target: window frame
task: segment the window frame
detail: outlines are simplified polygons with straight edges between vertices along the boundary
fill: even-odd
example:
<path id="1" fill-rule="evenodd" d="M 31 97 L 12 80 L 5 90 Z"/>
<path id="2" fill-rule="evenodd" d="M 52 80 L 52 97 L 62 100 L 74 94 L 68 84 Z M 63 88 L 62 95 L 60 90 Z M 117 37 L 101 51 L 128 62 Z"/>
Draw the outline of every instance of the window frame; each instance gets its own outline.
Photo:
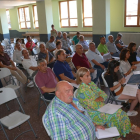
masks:
<path id="1" fill-rule="evenodd" d="M 91 18 L 93 20 L 93 11 L 92 13 L 92 17 L 84 17 L 84 0 L 82 0 L 82 4 L 83 16 L 83 27 L 93 27 L 93 21 L 92 22 L 92 26 L 86 26 L 84 21 L 86 20 L 84 19 L 88 19 Z M 92 8 L 94 7 L 92 6 L 91 4 Z M 86 1 L 87 0 L 85 0 L 85 1 Z M 92 3 L 92 0 L 91 1 Z"/>
<path id="2" fill-rule="evenodd" d="M 31 29 L 31 18 L 30 21 L 26 21 L 25 10 L 25 8 L 29 7 L 28 8 L 30 7 L 28 6 L 24 6 L 26 7 L 19 7 L 18 10 L 19 21 L 20 29 Z M 21 28 L 21 25 L 22 21 L 21 23 L 20 18 L 19 9 L 22 8 L 24 9 L 24 15 L 25 21 L 24 20 L 25 23 L 26 28 L 25 26 L 25 28 Z M 26 22 L 30 22 L 30 28 L 27 28 L 27 26 Z M 30 16 L 30 11 L 29 14 Z M 30 10 L 30 9 L 29 8 L 29 10 Z"/>
<path id="3" fill-rule="evenodd" d="M 70 18 L 69 8 L 69 1 L 76 1 L 77 4 L 77 1 L 75 0 L 66 0 L 68 1 L 64 0 L 66 1 L 59 1 L 59 8 L 60 18 L 60 22 L 61 28 L 73 28 L 78 27 L 78 16 L 77 14 L 77 18 Z M 68 14 L 68 18 L 64 18 L 62 19 L 61 16 L 61 4 L 60 3 L 63 2 L 67 2 L 68 12 L 67 10 Z M 70 20 L 71 19 L 77 19 L 77 26 L 70 26 Z M 61 20 L 64 20 L 67 19 L 68 20 L 68 24 L 69 26 L 62 26 L 62 24 Z"/>
<path id="4" fill-rule="evenodd" d="M 125 0 L 125 10 L 124 15 L 125 13 L 124 20 L 124 27 L 140 27 L 139 23 L 140 25 L 140 8 L 139 10 L 140 6 L 140 0 L 138 0 L 138 8 L 137 15 L 133 15 L 129 16 L 131 15 L 126 15 L 127 4 L 127 0 Z M 126 25 L 126 17 L 137 17 L 137 25 Z"/>
<path id="5" fill-rule="evenodd" d="M 8 21 L 8 25 L 10 23 L 11 26 L 11 19 L 9 23 Z M 9 10 L 10 9 L 6 9 L 6 11 L 9 11 Z M 8 27 L 9 31 L 10 30 L 12 29 Z M 9 12 L 9 16 L 10 16 L 10 12 Z M 7 15 L 6 16 L 7 18 Z"/>
<path id="6" fill-rule="evenodd" d="M 36 27 L 35 26 L 35 22 L 37 21 L 38 23 L 39 26 L 39 23 L 37 19 L 36 21 L 35 18 L 34 6 L 38 7 L 36 6 L 38 5 L 33 5 L 33 20 L 35 21 L 33 21 L 35 29 L 38 29 L 39 27 L 40 26 Z M 37 16 L 38 16 L 38 15 L 37 14 Z"/>

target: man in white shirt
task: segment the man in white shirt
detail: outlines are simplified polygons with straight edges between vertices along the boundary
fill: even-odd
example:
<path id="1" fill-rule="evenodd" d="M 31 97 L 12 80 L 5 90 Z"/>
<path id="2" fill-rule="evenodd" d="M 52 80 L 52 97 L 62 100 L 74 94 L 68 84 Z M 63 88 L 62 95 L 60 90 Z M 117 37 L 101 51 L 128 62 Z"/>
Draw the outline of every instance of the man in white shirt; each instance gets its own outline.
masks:
<path id="1" fill-rule="evenodd" d="M 99 69 L 103 72 L 105 68 L 109 67 L 108 66 L 108 62 L 107 61 L 105 62 L 103 57 L 98 50 L 97 50 L 94 42 L 91 42 L 89 45 L 89 49 L 86 53 L 86 55 L 92 66 L 93 67 Z"/>
<path id="2" fill-rule="evenodd" d="M 51 52 L 53 52 L 56 48 L 56 44 L 54 42 L 55 39 L 54 36 L 51 36 L 50 39 L 46 44 L 46 48 Z"/>
<path id="3" fill-rule="evenodd" d="M 32 76 L 33 73 L 38 70 L 38 67 L 37 62 L 33 56 L 29 56 L 29 54 L 27 50 L 22 50 L 22 54 L 24 57 L 23 62 L 22 60 L 22 64 L 24 68 L 25 69 L 26 69 L 29 75 Z"/>

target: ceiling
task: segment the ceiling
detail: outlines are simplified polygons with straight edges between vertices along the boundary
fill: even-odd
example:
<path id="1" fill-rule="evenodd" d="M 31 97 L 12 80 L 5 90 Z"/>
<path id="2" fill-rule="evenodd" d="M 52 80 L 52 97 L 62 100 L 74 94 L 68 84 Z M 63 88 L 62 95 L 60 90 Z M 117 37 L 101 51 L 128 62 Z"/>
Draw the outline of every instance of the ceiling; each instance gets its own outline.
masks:
<path id="1" fill-rule="evenodd" d="M 14 6 L 19 6 L 29 4 L 36 3 L 36 1 L 45 1 L 43 0 L 0 0 L 0 9 L 6 9 L 4 8 L 9 9 L 14 8 Z"/>

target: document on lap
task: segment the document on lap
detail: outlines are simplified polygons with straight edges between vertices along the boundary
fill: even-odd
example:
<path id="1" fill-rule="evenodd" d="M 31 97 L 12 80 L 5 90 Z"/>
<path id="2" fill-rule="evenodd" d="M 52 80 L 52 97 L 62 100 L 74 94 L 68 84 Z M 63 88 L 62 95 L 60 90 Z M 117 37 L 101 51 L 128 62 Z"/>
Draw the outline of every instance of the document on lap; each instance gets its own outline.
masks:
<path id="1" fill-rule="evenodd" d="M 127 84 L 128 81 L 133 74 L 134 73 L 131 73 L 125 77 L 126 80 L 124 84 Z"/>
<path id="2" fill-rule="evenodd" d="M 118 105 L 107 103 L 109 104 L 106 104 L 102 107 L 97 110 L 98 111 L 104 113 L 110 114 L 114 114 L 116 111 L 122 107 L 122 105 Z"/>
<path id="3" fill-rule="evenodd" d="M 103 55 L 104 61 L 108 61 L 107 60 L 112 58 L 111 54 L 109 53 L 107 53 Z"/>

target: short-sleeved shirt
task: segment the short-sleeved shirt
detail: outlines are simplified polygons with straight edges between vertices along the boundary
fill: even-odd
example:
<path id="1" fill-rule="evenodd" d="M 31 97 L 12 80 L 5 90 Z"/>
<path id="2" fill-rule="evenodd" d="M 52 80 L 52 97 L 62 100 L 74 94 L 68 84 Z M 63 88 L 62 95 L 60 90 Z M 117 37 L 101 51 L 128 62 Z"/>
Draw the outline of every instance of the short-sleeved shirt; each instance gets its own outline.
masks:
<path id="1" fill-rule="evenodd" d="M 40 52 L 38 55 L 38 59 L 45 59 L 47 55 L 48 54 L 44 53 Z M 50 61 L 53 57 L 53 55 L 49 52 L 48 51 L 49 59 L 49 63 Z"/>
<path id="2" fill-rule="evenodd" d="M 83 49 L 88 50 L 89 46 L 87 42 L 85 41 L 79 41 L 79 44 L 81 44 L 83 48 Z"/>
<path id="3" fill-rule="evenodd" d="M 57 60 L 54 65 L 53 70 L 55 74 L 60 81 L 62 80 L 59 75 L 64 73 L 65 76 L 71 79 L 74 79 L 74 77 L 72 73 L 72 71 L 69 65 L 66 61 L 62 62 L 58 60 Z"/>
<path id="4" fill-rule="evenodd" d="M 11 60 L 8 54 L 6 53 L 5 52 L 3 57 L 0 53 L 0 62 L 4 63 L 2 64 L 8 66 L 11 64 L 10 61 Z"/>
<path id="5" fill-rule="evenodd" d="M 83 67 L 90 68 L 90 65 L 88 59 L 84 53 L 81 55 L 83 56 L 81 56 L 76 53 L 75 53 L 74 57 L 73 55 L 72 61 L 76 68 L 78 66 Z"/>
<path id="6" fill-rule="evenodd" d="M 75 45 L 78 44 L 79 40 L 80 39 L 76 36 L 78 35 L 75 35 L 72 40 L 74 41 Z"/>
<path id="7" fill-rule="evenodd" d="M 104 53 L 104 54 L 108 53 L 108 49 L 106 45 L 104 43 L 104 45 L 100 43 L 97 48 L 100 53 Z"/>
<path id="8" fill-rule="evenodd" d="M 56 46 L 54 42 L 49 42 L 49 40 L 46 44 L 46 48 L 49 50 L 52 50 L 56 48 Z"/>
<path id="9" fill-rule="evenodd" d="M 123 41 L 121 40 L 115 40 L 115 44 L 118 50 L 120 51 L 124 48 L 121 48 L 117 47 L 117 44 L 124 45 Z"/>
<path id="10" fill-rule="evenodd" d="M 35 81 L 38 87 L 41 89 L 41 87 L 51 88 L 55 88 L 57 84 L 56 77 L 52 70 L 50 69 L 52 68 L 47 68 L 47 69 L 46 73 L 42 73 L 41 71 L 38 71 L 37 75 L 36 73 Z M 43 93 L 42 89 L 41 92 Z"/>
<path id="11" fill-rule="evenodd" d="M 137 53 L 135 52 L 131 53 L 130 52 L 130 56 L 128 60 L 131 65 L 132 65 L 132 62 L 136 62 L 138 60 L 136 59 Z"/>
<path id="12" fill-rule="evenodd" d="M 31 43 L 33 43 L 31 50 L 32 52 L 33 47 L 35 47 L 36 46 L 34 42 L 28 42 L 27 41 L 26 46 L 27 50 L 31 45 Z"/>
<path id="13" fill-rule="evenodd" d="M 61 40 L 62 38 L 62 36 L 59 37 L 58 35 L 56 38 L 56 42 L 57 40 Z"/>
<path id="14" fill-rule="evenodd" d="M 66 39 L 62 38 L 61 40 L 62 44 L 62 49 L 66 49 L 70 48 L 70 46 L 71 44 L 69 39 L 68 38 Z"/>
<path id="15" fill-rule="evenodd" d="M 118 48 L 117 50 L 116 46 L 114 42 L 112 44 L 110 41 L 106 43 L 106 45 L 109 51 L 113 53 L 114 53 L 118 52 Z"/>
<path id="16" fill-rule="evenodd" d="M 93 60 L 97 61 L 99 63 L 103 63 L 104 62 L 104 58 L 103 57 L 97 49 L 94 51 L 96 52 L 94 52 L 89 49 L 86 53 L 86 55 L 88 59 L 92 65 L 92 68 L 95 64 L 91 61 Z"/>
<path id="17" fill-rule="evenodd" d="M 131 66 L 129 62 L 127 61 L 125 61 L 121 60 L 120 63 L 120 71 L 124 72 L 122 73 L 125 74 L 130 70 Z"/>

